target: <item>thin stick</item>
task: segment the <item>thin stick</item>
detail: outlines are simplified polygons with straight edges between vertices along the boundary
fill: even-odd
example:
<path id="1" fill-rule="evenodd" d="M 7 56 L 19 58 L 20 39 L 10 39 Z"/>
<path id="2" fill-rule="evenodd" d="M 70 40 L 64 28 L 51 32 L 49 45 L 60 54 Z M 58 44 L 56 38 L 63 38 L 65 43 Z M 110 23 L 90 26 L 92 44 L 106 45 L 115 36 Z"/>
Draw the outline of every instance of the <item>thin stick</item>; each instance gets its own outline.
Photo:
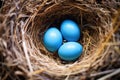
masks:
<path id="1" fill-rule="evenodd" d="M 112 42 L 114 43 L 110 42 L 108 43 L 104 43 L 104 45 L 111 45 L 112 46 L 116 45 L 120 45 L 120 42 Z"/>
<path id="2" fill-rule="evenodd" d="M 43 72 L 44 70 L 45 69 L 41 69 L 37 70 L 31 73 L 33 75 L 39 74 Z"/>
<path id="3" fill-rule="evenodd" d="M 95 73 L 90 75 L 90 77 L 94 77 L 103 75 L 108 74 L 115 71 L 115 69 L 111 69 L 113 70 L 109 70 L 101 72 Z"/>
<path id="4" fill-rule="evenodd" d="M 28 53 L 26 44 L 24 35 L 24 31 L 22 30 L 21 29 L 22 34 L 22 37 L 23 49 L 25 53 L 25 55 L 28 65 L 30 72 L 34 72 L 33 71 L 30 60 Z M 21 21 L 21 25 L 23 25 L 22 23 Z M 20 27 L 22 28 L 24 26 Z"/>
<path id="5" fill-rule="evenodd" d="M 112 73 L 109 74 L 103 77 L 98 79 L 99 80 L 105 80 L 119 73 L 120 73 L 120 69 L 118 69 Z"/>

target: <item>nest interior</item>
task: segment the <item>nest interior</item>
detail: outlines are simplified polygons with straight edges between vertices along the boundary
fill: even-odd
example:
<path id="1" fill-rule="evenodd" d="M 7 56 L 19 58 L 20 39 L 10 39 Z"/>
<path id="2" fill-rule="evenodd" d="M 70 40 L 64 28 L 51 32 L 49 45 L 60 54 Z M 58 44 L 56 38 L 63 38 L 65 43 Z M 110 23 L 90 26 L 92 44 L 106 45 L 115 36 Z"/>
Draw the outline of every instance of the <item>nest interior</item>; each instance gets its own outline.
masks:
<path id="1" fill-rule="evenodd" d="M 41 60 L 42 58 L 42 62 L 40 60 L 40 65 L 41 67 L 41 62 L 43 65 L 43 67 L 48 67 L 45 69 L 51 73 L 51 74 L 58 75 L 62 75 L 75 74 L 85 70 L 90 67 L 90 66 L 94 61 L 94 60 L 97 56 L 96 57 L 93 55 L 96 55 L 95 52 L 99 47 L 98 45 L 103 42 L 105 37 L 106 37 L 107 32 L 111 31 L 109 23 L 106 22 L 109 18 L 108 14 L 107 16 L 102 14 L 102 12 L 97 12 L 92 9 L 88 8 L 84 5 L 80 5 L 76 3 L 72 3 L 72 4 L 67 2 L 66 4 L 56 4 L 45 9 L 45 11 L 41 13 L 42 12 L 38 11 L 35 16 L 33 20 L 34 21 L 31 21 L 30 26 L 26 27 L 26 31 L 32 40 L 36 48 L 40 50 L 40 52 L 38 52 L 34 55 L 42 55 L 37 58 L 35 58 L 35 60 L 40 58 Z M 82 32 L 82 34 L 81 38 L 79 42 L 84 46 L 84 50 L 83 54 L 76 62 L 69 64 L 64 64 L 64 65 L 62 64 L 67 62 L 65 62 L 60 60 L 57 55 L 53 55 L 45 49 L 42 43 L 44 41 L 42 41 L 44 33 L 50 26 L 56 26 L 59 28 L 61 21 L 65 20 L 63 19 L 71 19 L 77 22 L 79 25 Z M 101 17 L 101 16 L 103 17 L 104 16 L 104 21 Z M 53 64 L 55 65 L 51 68 L 50 66 L 54 65 Z M 31 26 L 32 23 L 33 26 Z M 46 57 L 41 57 L 44 56 Z M 89 64 L 88 62 L 89 59 Z M 43 64 L 46 63 L 48 64 Z M 33 55 L 35 54 L 31 54 Z M 50 60 L 50 64 L 49 62 Z M 93 56 L 95 57 L 92 57 Z M 45 58 L 47 59 L 44 59 Z"/>
<path id="2" fill-rule="evenodd" d="M 22 4 L 15 6 L 17 8 L 11 8 L 11 10 L 6 15 L 7 17 L 2 21 L 1 19 L 2 26 L 7 26 L 3 29 L 8 30 L 3 34 L 1 40 L 3 44 L 4 42 L 4 53 L 3 55 L 7 56 L 6 61 L 12 65 L 22 66 L 23 71 L 27 73 L 31 72 L 30 73 L 29 75 L 36 75 L 41 73 L 50 75 L 51 76 L 55 76 L 59 77 L 71 75 L 75 75 L 80 73 L 87 72 L 92 67 L 96 67 L 98 63 L 102 61 L 103 57 L 106 53 L 105 52 L 106 47 L 104 47 L 104 44 L 108 42 L 109 38 L 110 37 L 107 37 L 112 35 L 114 31 L 114 28 L 112 22 L 112 18 L 110 15 L 111 12 L 107 9 L 105 9 L 101 10 L 103 6 L 87 4 L 83 3 L 82 5 L 80 1 L 59 1 L 57 2 L 46 0 L 42 2 L 38 0 L 38 2 L 33 2 L 34 4 L 24 2 L 21 1 Z M 44 33 L 49 27 L 54 26 L 58 27 L 59 28 L 61 22 L 66 19 L 71 19 L 77 22 L 80 27 L 81 31 L 81 39 L 77 42 L 80 42 L 83 46 L 84 50 L 81 56 L 76 61 L 72 62 L 66 62 L 59 59 L 58 55 L 54 54 L 52 54 L 48 51 L 45 48 L 43 44 L 43 37 Z M 7 11 L 5 6 L 2 10 L 1 12 Z M 26 6 L 20 6 L 24 3 L 25 4 L 26 3 Z M 9 25 L 11 26 L 9 28 L 8 25 Z"/>

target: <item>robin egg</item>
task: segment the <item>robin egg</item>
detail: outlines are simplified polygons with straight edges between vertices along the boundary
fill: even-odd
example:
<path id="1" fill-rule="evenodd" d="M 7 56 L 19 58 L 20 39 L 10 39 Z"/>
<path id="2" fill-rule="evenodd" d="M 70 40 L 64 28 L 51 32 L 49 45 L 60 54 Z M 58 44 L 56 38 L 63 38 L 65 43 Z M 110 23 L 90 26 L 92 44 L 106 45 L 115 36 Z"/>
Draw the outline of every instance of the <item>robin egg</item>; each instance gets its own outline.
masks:
<path id="1" fill-rule="evenodd" d="M 68 41 L 78 41 L 80 37 L 80 30 L 78 25 L 76 25 L 78 24 L 71 20 L 65 20 L 61 23 L 60 30 L 62 34 L 64 39 Z"/>
<path id="2" fill-rule="evenodd" d="M 77 42 L 68 42 L 66 43 L 65 43 L 59 48 L 58 53 L 59 57 L 63 60 L 68 61 L 73 61 L 77 59 L 82 53 L 83 49 L 82 45 Z"/>
<path id="3" fill-rule="evenodd" d="M 44 35 L 43 40 L 44 45 L 47 50 L 52 52 L 56 52 L 62 44 L 62 39 L 63 41 L 61 33 L 57 28 L 53 27 L 50 28 L 46 31 Z"/>

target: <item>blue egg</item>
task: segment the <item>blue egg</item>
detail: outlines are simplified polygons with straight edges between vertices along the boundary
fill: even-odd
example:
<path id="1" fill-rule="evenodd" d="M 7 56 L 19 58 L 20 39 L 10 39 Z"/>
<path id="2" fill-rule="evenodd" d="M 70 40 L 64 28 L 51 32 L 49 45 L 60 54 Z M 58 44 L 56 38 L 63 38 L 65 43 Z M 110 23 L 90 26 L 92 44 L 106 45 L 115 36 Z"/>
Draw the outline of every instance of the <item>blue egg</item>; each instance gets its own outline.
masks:
<path id="1" fill-rule="evenodd" d="M 59 48 L 58 53 L 59 57 L 63 60 L 68 61 L 73 61 L 77 59 L 82 53 L 83 52 L 83 48 L 82 45 L 81 45 L 77 42 L 68 42 L 66 43 L 65 43 Z"/>
<path id="2" fill-rule="evenodd" d="M 62 39 L 63 41 L 61 33 L 57 28 L 53 27 L 49 29 L 45 32 L 43 40 L 44 45 L 46 48 L 48 50 L 52 52 L 53 52 L 57 51 L 62 44 Z"/>
<path id="3" fill-rule="evenodd" d="M 64 20 L 61 25 L 60 28 L 60 30 L 65 40 L 66 39 L 68 41 L 78 41 L 80 37 L 80 29 L 78 25 L 76 25 L 78 24 L 71 20 Z"/>

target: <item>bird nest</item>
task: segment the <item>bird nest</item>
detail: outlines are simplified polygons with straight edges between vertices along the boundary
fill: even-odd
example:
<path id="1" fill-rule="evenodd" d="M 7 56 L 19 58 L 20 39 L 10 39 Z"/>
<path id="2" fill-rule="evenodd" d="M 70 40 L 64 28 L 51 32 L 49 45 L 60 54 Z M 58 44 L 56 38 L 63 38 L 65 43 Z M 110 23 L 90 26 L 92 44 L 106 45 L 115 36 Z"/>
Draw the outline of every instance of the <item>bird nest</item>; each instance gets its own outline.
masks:
<path id="1" fill-rule="evenodd" d="M 95 1 L 89 0 L 91 1 L 74 0 L 76 1 L 68 0 L 34 0 L 36 1 L 28 0 L 18 0 L 20 1 L 12 0 L 13 1 L 6 0 L 3 5 L 1 9 L 0 20 L 0 54 L 2 65 L 2 69 L 3 74 L 1 74 L 2 78 L 9 79 L 13 79 L 13 77 L 17 79 L 27 78 L 34 79 L 69 79 L 74 79 L 78 80 L 84 77 L 79 77 L 80 75 L 88 78 L 92 77 L 97 76 L 97 75 L 92 74 L 99 71 L 103 71 L 120 67 L 120 65 L 119 64 L 115 65 L 118 67 L 112 67 L 114 66 L 109 67 L 110 63 L 109 59 L 110 61 L 111 59 L 111 65 L 114 65 L 115 61 L 120 61 L 120 56 L 119 52 L 120 46 L 119 27 L 120 23 L 118 23 L 119 17 L 119 10 L 117 10 L 117 5 L 118 5 L 119 6 L 117 1 L 112 1 L 108 3 Z M 52 26 L 57 26 L 59 29 L 61 22 L 66 19 L 70 19 L 73 20 L 77 22 L 81 30 L 81 38 L 78 42 L 82 44 L 83 46 L 83 51 L 82 55 L 75 61 L 73 62 L 67 62 L 60 59 L 56 53 L 54 54 L 46 50 L 43 44 L 43 35 L 46 30 Z M 104 73 L 101 75 L 106 74 L 113 72 L 114 70 L 110 71 L 112 72 Z M 115 6 L 109 6 L 113 3 L 116 4 Z M 100 75 L 98 73 L 98 76 L 102 76 Z M 13 73 L 12 75 L 9 73 Z"/>

